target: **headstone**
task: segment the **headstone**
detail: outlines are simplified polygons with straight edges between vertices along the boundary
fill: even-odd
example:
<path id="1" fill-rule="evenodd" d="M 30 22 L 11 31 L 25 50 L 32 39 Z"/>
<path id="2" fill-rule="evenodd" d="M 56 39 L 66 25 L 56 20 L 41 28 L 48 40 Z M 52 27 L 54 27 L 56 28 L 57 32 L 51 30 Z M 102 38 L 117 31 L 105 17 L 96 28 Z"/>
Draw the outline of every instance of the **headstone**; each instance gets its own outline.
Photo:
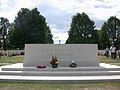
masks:
<path id="1" fill-rule="evenodd" d="M 39 65 L 51 66 L 50 62 L 52 59 L 52 55 L 57 57 L 58 61 L 59 59 L 59 65 L 57 66 L 62 67 L 68 67 L 71 62 L 74 60 L 78 67 L 98 66 L 99 66 L 99 62 L 97 57 L 98 53 L 97 44 L 55 44 L 57 45 L 53 44 L 26 44 L 25 47 L 25 60 L 23 62 L 23 66 L 31 67 L 35 67 Z"/>

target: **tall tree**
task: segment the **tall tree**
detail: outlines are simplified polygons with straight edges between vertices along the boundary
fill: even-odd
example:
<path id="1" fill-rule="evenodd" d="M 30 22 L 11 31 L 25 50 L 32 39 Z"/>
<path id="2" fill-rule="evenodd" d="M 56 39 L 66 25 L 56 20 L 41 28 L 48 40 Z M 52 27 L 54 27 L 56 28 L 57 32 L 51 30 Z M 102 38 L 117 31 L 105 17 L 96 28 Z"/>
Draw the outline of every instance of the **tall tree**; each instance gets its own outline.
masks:
<path id="1" fill-rule="evenodd" d="M 53 38 L 52 40 L 53 35 L 51 34 L 51 30 L 49 26 L 47 27 L 46 36 L 46 41 L 47 43 L 52 44 L 53 42 Z"/>
<path id="2" fill-rule="evenodd" d="M 104 48 L 107 46 L 109 46 L 113 43 L 119 46 L 120 46 L 119 40 L 120 36 L 120 21 L 117 17 L 116 19 L 116 16 L 114 16 L 110 17 L 107 21 L 107 22 L 104 23 L 101 29 L 101 42 L 103 43 L 102 46 Z"/>
<path id="3" fill-rule="evenodd" d="M 108 31 L 107 24 L 105 21 L 104 24 L 102 26 L 100 33 L 100 44 L 99 42 L 100 46 L 99 44 L 100 48 L 101 49 L 105 49 L 105 48 L 110 46 L 110 44 L 109 35 L 107 29 Z"/>
<path id="4" fill-rule="evenodd" d="M 40 13 L 37 9 L 38 8 L 35 8 L 31 10 L 30 10 L 26 8 L 22 8 L 18 13 L 17 16 L 14 21 L 13 26 L 9 33 L 9 39 L 10 43 L 13 48 L 18 48 L 23 49 L 25 44 L 34 43 L 53 43 L 52 37 L 50 30 L 50 28 L 48 28 L 48 26 L 46 22 L 46 20 Z M 45 39 L 49 39 L 47 38 L 49 34 L 50 36 L 51 34 L 51 37 L 48 38 L 52 40 L 50 41 Z"/>
<path id="5" fill-rule="evenodd" d="M 109 18 L 107 22 L 107 29 L 109 36 L 109 38 L 113 43 L 114 41 L 115 43 L 116 39 L 117 41 L 120 36 L 120 21 L 117 17 L 116 19 L 116 16 L 113 16 Z"/>
<path id="6" fill-rule="evenodd" d="M 1 40 L 0 39 L 1 44 L 1 48 L 4 50 L 6 50 L 7 38 L 7 34 L 10 24 L 8 19 L 7 18 L 1 17 L 0 20 L 0 28 Z"/>
<path id="7" fill-rule="evenodd" d="M 96 38 L 95 37 L 97 33 L 97 31 L 93 28 L 95 28 L 94 23 L 94 21 L 93 21 L 88 17 L 89 16 L 84 13 L 80 14 L 81 13 L 77 13 L 77 15 L 73 16 L 72 21 L 70 28 L 70 31 L 68 32 L 69 36 L 66 42 L 67 43 L 96 43 L 97 40 L 95 40 Z"/>

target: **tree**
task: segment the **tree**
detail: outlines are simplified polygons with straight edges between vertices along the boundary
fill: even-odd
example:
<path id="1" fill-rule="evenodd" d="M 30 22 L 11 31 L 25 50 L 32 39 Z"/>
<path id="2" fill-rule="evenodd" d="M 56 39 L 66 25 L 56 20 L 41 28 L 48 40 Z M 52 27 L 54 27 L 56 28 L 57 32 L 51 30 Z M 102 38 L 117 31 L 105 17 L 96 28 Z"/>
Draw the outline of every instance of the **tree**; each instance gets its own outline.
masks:
<path id="1" fill-rule="evenodd" d="M 48 25 L 46 33 L 46 42 L 52 44 L 53 42 L 53 38 L 52 40 L 53 35 L 51 34 L 51 30 Z"/>
<path id="2" fill-rule="evenodd" d="M 53 43 L 52 36 L 51 31 L 50 33 L 50 28 L 48 28 L 48 26 L 46 22 L 46 20 L 40 13 L 37 9 L 38 8 L 35 8 L 31 10 L 30 10 L 26 8 L 22 8 L 17 14 L 17 16 L 14 21 L 13 24 L 12 28 L 9 33 L 9 38 L 10 44 L 13 48 L 17 48 L 24 49 L 24 45 L 26 44 L 33 43 Z M 48 39 L 48 36 L 50 40 L 46 40 Z"/>
<path id="3" fill-rule="evenodd" d="M 101 43 L 102 41 L 101 47 L 106 48 L 104 47 L 109 46 L 113 43 L 117 45 L 118 46 L 120 46 L 119 40 L 120 42 L 119 37 L 120 39 L 120 21 L 117 17 L 116 19 L 116 16 L 114 16 L 110 17 L 107 21 L 106 23 L 105 21 L 101 29 Z"/>
<path id="4" fill-rule="evenodd" d="M 81 13 L 77 13 L 77 15 L 73 16 L 72 21 L 70 28 L 70 31 L 68 31 L 69 36 L 66 42 L 67 43 L 98 43 L 95 41 L 97 41 L 95 37 L 97 33 L 97 31 L 93 28 L 95 28 L 94 23 L 94 21 L 90 20 L 90 19 L 85 13 L 79 14 Z"/>
<path id="5" fill-rule="evenodd" d="M 100 34 L 100 44 L 99 42 L 100 46 L 99 44 L 100 48 L 100 49 L 104 49 L 108 46 L 109 48 L 110 44 L 109 35 L 107 29 L 108 31 L 107 27 L 107 23 L 105 21 L 101 29 Z"/>
<path id="6" fill-rule="evenodd" d="M 8 19 L 3 17 L 1 17 L 0 20 L 0 28 L 1 40 L 0 39 L 1 44 L 1 48 L 4 50 L 6 50 L 7 38 L 7 32 L 9 28 L 10 24 Z"/>
<path id="7" fill-rule="evenodd" d="M 115 43 L 116 39 L 117 41 L 120 36 L 120 20 L 117 18 L 115 17 L 117 16 L 113 16 L 109 18 L 107 22 L 107 30 L 109 35 L 109 39 L 114 43 Z"/>

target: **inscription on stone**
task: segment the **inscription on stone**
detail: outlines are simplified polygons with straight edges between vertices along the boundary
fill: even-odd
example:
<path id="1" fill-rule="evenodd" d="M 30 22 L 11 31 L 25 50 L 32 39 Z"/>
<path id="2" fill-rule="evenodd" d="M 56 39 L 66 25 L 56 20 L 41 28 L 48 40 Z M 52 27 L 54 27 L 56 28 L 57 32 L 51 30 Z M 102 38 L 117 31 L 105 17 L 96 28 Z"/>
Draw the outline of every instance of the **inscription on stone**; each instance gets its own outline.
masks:
<path id="1" fill-rule="evenodd" d="M 25 47 L 25 59 L 23 65 L 26 66 L 36 66 L 38 64 L 45 64 L 49 66 L 49 62 L 51 61 L 52 57 L 52 55 L 57 57 L 57 58 L 60 62 L 60 64 L 58 65 L 63 66 L 61 65 L 65 66 L 67 64 L 71 63 L 72 60 L 76 61 L 79 65 L 80 66 L 98 66 L 99 63 L 97 57 L 97 45 L 95 44 L 68 44 L 62 45 L 46 44 L 26 44 Z"/>

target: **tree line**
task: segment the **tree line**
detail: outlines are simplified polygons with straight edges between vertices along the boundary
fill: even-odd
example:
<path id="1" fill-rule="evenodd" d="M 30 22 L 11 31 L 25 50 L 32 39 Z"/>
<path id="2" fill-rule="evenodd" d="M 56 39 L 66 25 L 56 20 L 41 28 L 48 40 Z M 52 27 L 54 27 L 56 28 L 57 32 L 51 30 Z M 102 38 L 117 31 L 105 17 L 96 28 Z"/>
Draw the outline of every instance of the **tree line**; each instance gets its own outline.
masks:
<path id="1" fill-rule="evenodd" d="M 53 35 L 51 34 L 51 30 L 49 26 L 47 25 L 46 18 L 43 16 L 41 14 L 38 10 L 37 8 L 32 9 L 32 10 L 25 8 L 21 8 L 17 14 L 17 15 L 15 18 L 13 23 L 9 23 L 9 21 L 7 18 L 1 17 L 0 20 L 0 47 L 5 50 L 8 49 L 15 49 L 19 48 L 20 49 L 24 49 L 24 45 L 27 44 L 33 44 L 37 43 L 46 44 L 52 44 L 53 42 Z M 78 13 L 72 17 L 72 21 L 70 26 L 70 30 L 68 32 L 69 37 L 68 38 L 66 41 L 66 44 L 98 44 L 99 49 L 105 49 L 107 45 L 109 47 L 112 43 L 117 44 L 115 45 L 120 46 L 120 19 L 116 18 L 116 16 L 111 16 L 102 26 L 100 30 L 94 29 L 96 28 L 95 23 L 94 21 L 90 19 L 88 15 L 85 13 Z"/>
<path id="2" fill-rule="evenodd" d="M 47 43 L 52 44 L 53 42 L 53 38 L 52 40 L 53 35 L 51 34 L 51 30 L 49 26 L 47 25 L 46 18 L 40 14 L 40 13 L 37 8 L 32 9 L 32 10 L 25 8 L 21 8 L 17 14 L 17 16 L 15 18 L 14 22 L 10 24 L 7 18 L 0 18 L 0 30 L 1 38 L 1 42 L 0 44 L 2 49 L 6 50 L 7 49 L 24 49 L 24 45 L 26 44 L 37 43 L 45 44 Z"/>
<path id="3" fill-rule="evenodd" d="M 120 19 L 116 18 L 116 16 L 112 16 L 105 22 L 104 23 L 101 28 L 100 30 L 95 29 L 96 25 L 95 27 L 95 23 L 94 21 L 90 19 L 88 15 L 84 13 L 78 13 L 72 17 L 72 21 L 70 26 L 70 30 L 68 32 L 69 37 L 68 38 L 66 42 L 66 44 L 89 44 L 87 43 L 92 44 L 98 44 L 98 48 L 100 49 L 104 49 L 108 46 L 109 47 L 113 44 L 114 44 L 118 47 L 120 48 Z"/>

